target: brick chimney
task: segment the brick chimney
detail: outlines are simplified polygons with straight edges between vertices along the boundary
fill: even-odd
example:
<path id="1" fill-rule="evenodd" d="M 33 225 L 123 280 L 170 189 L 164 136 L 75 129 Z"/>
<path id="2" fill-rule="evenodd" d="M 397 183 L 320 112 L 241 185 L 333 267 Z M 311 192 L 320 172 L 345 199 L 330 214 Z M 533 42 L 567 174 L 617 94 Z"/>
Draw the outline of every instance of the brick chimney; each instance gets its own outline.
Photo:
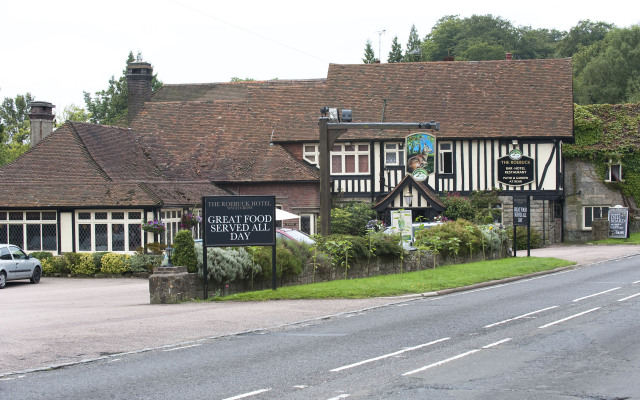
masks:
<path id="1" fill-rule="evenodd" d="M 506 54 L 506 60 L 512 60 L 512 53 L 508 52 Z"/>
<path id="2" fill-rule="evenodd" d="M 54 117 L 53 110 L 55 107 L 52 103 L 40 101 L 34 101 L 30 103 L 30 108 L 28 116 L 30 120 L 31 142 L 32 147 L 49 135 L 53 132 Z"/>
<path id="3" fill-rule="evenodd" d="M 142 110 L 144 103 L 150 100 L 152 91 L 151 85 L 153 70 L 151 64 L 141 61 L 137 61 L 127 64 L 127 98 L 128 112 L 127 121 L 130 125 L 131 122 L 138 114 Z"/>

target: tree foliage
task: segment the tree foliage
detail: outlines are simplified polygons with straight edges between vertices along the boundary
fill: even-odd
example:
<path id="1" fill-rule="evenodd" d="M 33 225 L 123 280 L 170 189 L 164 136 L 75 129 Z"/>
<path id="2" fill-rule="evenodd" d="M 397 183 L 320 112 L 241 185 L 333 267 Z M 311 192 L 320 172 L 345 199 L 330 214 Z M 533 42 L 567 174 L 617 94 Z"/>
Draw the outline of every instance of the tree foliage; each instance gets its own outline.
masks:
<path id="1" fill-rule="evenodd" d="M 590 46 L 604 39 L 606 35 L 615 25 L 603 22 L 592 22 L 589 20 L 580 20 L 577 25 L 569 30 L 558 42 L 556 46 L 556 56 L 561 57 L 571 57 L 582 49 Z"/>
<path id="2" fill-rule="evenodd" d="M 398 37 L 396 36 L 395 36 L 392 42 L 391 50 L 389 53 L 387 61 L 391 63 L 401 62 L 403 59 L 402 50 L 401 46 L 398 41 Z"/>
<path id="3" fill-rule="evenodd" d="M 129 52 L 122 75 L 116 80 L 113 75 L 109 81 L 109 87 L 104 90 L 96 92 L 93 96 L 88 92 L 84 92 L 85 105 L 89 113 L 89 121 L 96 124 L 113 125 L 126 121 L 128 108 L 127 99 L 127 81 L 126 79 L 127 69 L 126 65 L 136 60 L 132 52 Z M 153 74 L 151 84 L 153 93 L 162 86 L 162 82 L 157 79 L 157 74 Z M 137 58 L 139 60 L 143 59 L 141 53 L 138 53 Z"/>
<path id="4" fill-rule="evenodd" d="M 15 99 L 11 98 L 5 98 L 0 106 L 0 166 L 8 163 L 12 161 L 28 150 L 30 146 L 30 124 L 28 115 L 29 111 L 29 105 L 34 99 L 30 92 L 23 95 L 17 95 Z"/>
<path id="5" fill-rule="evenodd" d="M 588 47 L 582 47 L 574 57 L 574 101 L 579 104 L 611 104 L 631 102 L 640 100 L 640 25 L 636 25 L 629 28 L 615 28 L 610 30 L 602 41 L 596 42 Z"/>
<path id="6" fill-rule="evenodd" d="M 371 64 L 376 62 L 376 58 L 373 50 L 372 45 L 370 40 L 367 40 L 364 53 L 364 58 L 362 59 L 363 63 L 367 64 Z"/>
<path id="7" fill-rule="evenodd" d="M 412 25 L 410 31 L 405 53 L 403 60 L 405 62 L 415 62 L 421 60 L 421 42 L 415 25 Z"/>

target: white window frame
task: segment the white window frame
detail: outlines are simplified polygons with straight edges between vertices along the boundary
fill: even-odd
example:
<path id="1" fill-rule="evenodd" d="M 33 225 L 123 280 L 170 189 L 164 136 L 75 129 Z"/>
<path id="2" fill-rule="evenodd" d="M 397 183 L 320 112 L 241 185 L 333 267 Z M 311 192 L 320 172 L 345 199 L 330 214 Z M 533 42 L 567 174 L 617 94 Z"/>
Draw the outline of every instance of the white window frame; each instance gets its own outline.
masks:
<path id="1" fill-rule="evenodd" d="M 592 225 L 594 218 L 594 210 L 599 208 L 600 214 L 600 218 L 608 218 L 608 210 L 611 206 L 583 206 L 582 211 L 582 230 L 592 230 L 592 226 L 587 226 L 587 216 L 590 212 L 590 220 Z"/>
<path id="2" fill-rule="evenodd" d="M 159 214 L 160 216 L 159 220 L 165 224 L 165 230 L 161 236 L 161 243 L 168 244 L 173 244 L 173 241 L 178 231 L 181 230 L 181 222 L 184 211 L 182 208 L 168 208 L 166 209 L 162 209 Z"/>
<path id="3" fill-rule="evenodd" d="M 620 182 L 624 181 L 622 173 L 622 165 L 619 160 L 616 164 L 611 160 L 610 159 L 607 165 L 607 169 L 605 179 L 606 182 Z M 618 179 L 615 179 L 615 177 L 613 173 L 612 173 L 616 168 L 617 170 Z"/>
<path id="4" fill-rule="evenodd" d="M 303 143 L 303 159 L 308 162 L 315 166 L 319 166 L 319 145 L 310 143 Z"/>
<path id="5" fill-rule="evenodd" d="M 453 146 L 453 142 L 447 141 L 438 142 L 438 173 L 443 174 L 453 174 L 454 172 Z M 445 154 L 450 154 L 450 162 L 446 163 L 450 165 L 445 165 Z M 450 172 L 446 172 L 446 168 L 444 168 L 448 166 L 450 168 Z M 449 145 L 449 149 L 444 149 L 445 145 Z"/>
<path id="6" fill-rule="evenodd" d="M 363 142 L 356 142 L 352 143 L 335 143 L 330 154 L 330 175 L 370 175 L 370 168 L 371 152 L 369 143 Z M 355 162 L 355 172 L 345 172 L 345 162 L 346 156 L 354 156 Z M 359 157 L 366 154 L 367 158 L 367 171 L 363 172 L 359 171 Z M 334 158 L 336 156 L 340 157 L 341 163 L 341 167 L 340 172 L 334 172 L 333 164 Z M 366 150 L 360 150 L 360 146 L 366 146 Z M 349 150 L 344 148 L 353 146 L 353 150 Z"/>
<path id="7" fill-rule="evenodd" d="M 57 211 L 53 210 L 2 210 L 0 213 L 0 229 L 4 229 L 5 231 L 2 237 L 6 236 L 6 242 L 19 246 L 26 252 L 39 251 L 58 252 L 58 218 Z M 43 238 L 42 233 L 44 225 L 53 225 L 55 228 L 55 248 L 43 248 Z M 38 249 L 29 246 L 29 234 L 28 225 L 40 225 L 40 245 Z M 22 226 L 22 243 L 11 243 L 10 238 L 10 226 Z M 11 219 L 10 214 L 22 214 L 22 219 Z M 39 213 L 39 218 L 30 220 L 27 216 Z M 52 219 L 43 219 L 43 212 L 55 217 Z"/>
<path id="8" fill-rule="evenodd" d="M 404 165 L 404 148 L 403 143 L 387 142 L 383 144 L 384 146 L 384 154 L 385 166 L 399 166 Z M 388 162 L 388 154 L 394 154 L 395 156 L 396 162 Z"/>
<path id="9" fill-rule="evenodd" d="M 133 252 L 137 250 L 129 248 L 129 225 L 141 225 L 141 220 L 144 216 L 144 211 L 140 209 L 97 210 L 75 210 L 75 218 L 74 231 L 76 232 L 75 237 L 75 247 L 77 252 L 100 252 L 104 251 L 125 254 Z M 107 224 L 107 250 L 96 250 L 96 237 L 95 226 Z M 113 225 L 124 225 L 124 250 L 113 250 Z M 91 246 L 90 250 L 84 249 L 80 249 L 80 225 L 90 225 L 91 235 Z M 102 219 L 95 219 L 96 213 L 106 213 L 108 218 Z M 117 218 L 113 218 L 113 213 L 124 213 L 123 219 Z M 129 213 L 139 213 L 141 218 L 131 218 Z M 140 243 L 143 244 L 144 232 L 140 228 Z M 89 213 L 89 219 L 81 219 L 79 215 Z"/>

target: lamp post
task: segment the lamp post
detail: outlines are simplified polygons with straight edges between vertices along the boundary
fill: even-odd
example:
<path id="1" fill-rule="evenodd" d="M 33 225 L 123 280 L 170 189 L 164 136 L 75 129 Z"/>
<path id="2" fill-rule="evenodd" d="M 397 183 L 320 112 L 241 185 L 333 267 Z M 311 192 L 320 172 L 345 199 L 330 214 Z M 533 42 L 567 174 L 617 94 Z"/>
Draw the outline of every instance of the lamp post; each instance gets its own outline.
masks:
<path id="1" fill-rule="evenodd" d="M 174 267 L 171 262 L 171 257 L 173 249 L 171 246 L 168 246 L 165 250 L 166 254 L 168 258 L 167 264 L 166 267 Z"/>

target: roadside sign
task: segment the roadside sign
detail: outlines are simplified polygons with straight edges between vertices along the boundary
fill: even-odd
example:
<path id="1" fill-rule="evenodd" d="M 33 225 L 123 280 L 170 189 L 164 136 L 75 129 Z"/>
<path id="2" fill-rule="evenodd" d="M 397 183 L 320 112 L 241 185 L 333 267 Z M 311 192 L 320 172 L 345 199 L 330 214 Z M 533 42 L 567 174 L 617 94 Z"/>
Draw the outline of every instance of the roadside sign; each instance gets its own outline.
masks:
<path id="1" fill-rule="evenodd" d="M 266 246 L 275 244 L 275 196 L 212 196 L 203 198 L 204 209 L 205 242 L 206 246 L 230 247 L 247 246 Z"/>
<path id="2" fill-rule="evenodd" d="M 609 237 L 614 238 L 626 238 L 628 234 L 628 208 L 619 206 L 609 208 L 608 214 L 609 224 Z"/>

